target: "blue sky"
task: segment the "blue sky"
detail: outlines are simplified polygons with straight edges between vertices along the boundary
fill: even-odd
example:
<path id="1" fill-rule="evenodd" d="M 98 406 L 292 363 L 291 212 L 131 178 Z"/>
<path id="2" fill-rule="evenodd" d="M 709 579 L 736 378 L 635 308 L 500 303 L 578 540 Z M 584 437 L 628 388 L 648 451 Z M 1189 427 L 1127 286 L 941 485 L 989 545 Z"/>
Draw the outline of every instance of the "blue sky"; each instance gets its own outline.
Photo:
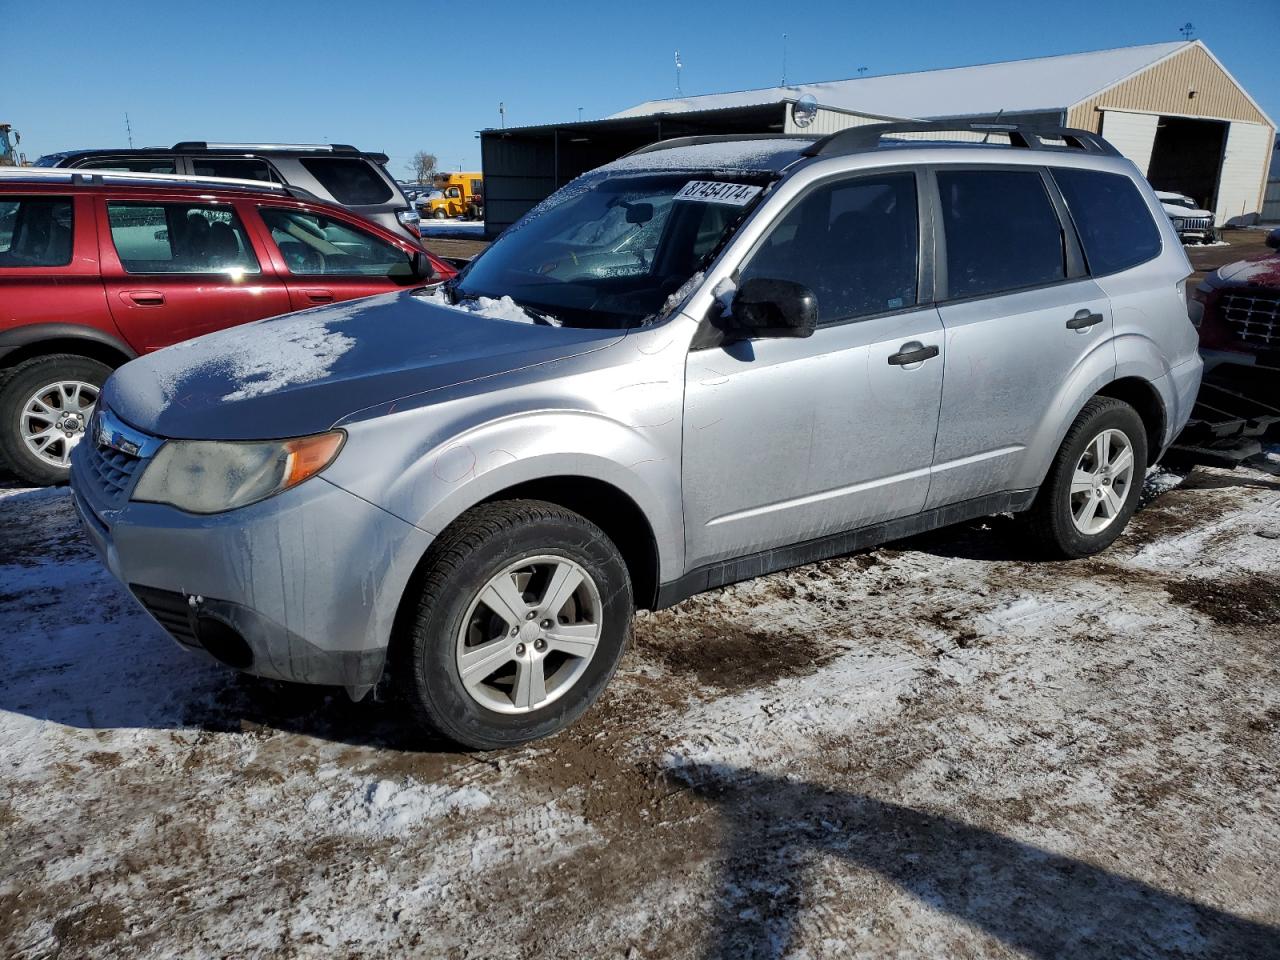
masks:
<path id="1" fill-rule="evenodd" d="M 214 5 L 128 0 L 124 3 L 0 0 L 0 120 L 16 124 L 29 156 L 79 146 L 124 145 L 124 113 L 129 112 L 136 144 L 170 144 L 181 139 L 347 142 L 389 153 L 397 177 L 414 150 L 429 149 L 449 168 L 478 166 L 478 128 L 498 125 L 498 102 L 506 103 L 508 126 L 557 121 L 600 117 L 647 99 L 674 96 L 673 50 L 680 49 L 686 95 L 772 85 L 781 81 L 782 34 L 787 32 L 789 82 L 851 78 L 862 65 L 875 75 L 1179 39 L 1178 27 L 1187 21 L 1272 117 L 1280 117 L 1280 72 L 1278 68 L 1279 0 L 1074 0 L 1070 4 L 1019 0 L 871 3 L 850 2 L 624 3 L 475 3 L 222 0 Z"/>

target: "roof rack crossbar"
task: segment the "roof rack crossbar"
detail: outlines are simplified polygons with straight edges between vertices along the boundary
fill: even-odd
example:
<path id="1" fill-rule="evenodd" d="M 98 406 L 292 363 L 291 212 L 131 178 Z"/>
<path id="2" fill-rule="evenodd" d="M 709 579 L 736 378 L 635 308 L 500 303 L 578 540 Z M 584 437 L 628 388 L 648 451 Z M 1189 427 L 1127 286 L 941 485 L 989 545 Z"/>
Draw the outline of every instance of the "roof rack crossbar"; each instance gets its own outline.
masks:
<path id="1" fill-rule="evenodd" d="M 748 140 L 799 139 L 812 139 L 812 137 L 801 134 L 771 133 L 743 133 L 739 134 L 705 135 L 686 136 L 661 140 L 638 148 L 625 155 L 629 157 L 664 150 L 710 143 L 732 142 Z"/>
<path id="2" fill-rule="evenodd" d="M 1096 134 L 1081 129 L 1011 122 L 942 120 L 938 121 L 909 121 L 869 124 L 845 129 L 819 139 L 802 152 L 809 157 L 828 157 L 875 150 L 880 146 L 883 137 L 903 133 L 932 133 L 955 132 L 1008 134 L 1011 147 L 1038 150 L 1053 150 L 1072 149 L 1094 154 L 1118 156 L 1119 152 L 1109 143 Z M 1061 141 L 1065 146 L 1050 142 Z"/>

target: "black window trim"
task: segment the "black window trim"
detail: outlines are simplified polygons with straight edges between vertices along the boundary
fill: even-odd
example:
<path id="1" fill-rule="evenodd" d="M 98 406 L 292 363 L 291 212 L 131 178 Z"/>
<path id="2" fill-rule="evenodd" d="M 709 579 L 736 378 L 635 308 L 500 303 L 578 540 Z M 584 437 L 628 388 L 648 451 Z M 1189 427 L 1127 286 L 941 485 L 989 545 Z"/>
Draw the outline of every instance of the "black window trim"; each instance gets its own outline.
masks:
<path id="1" fill-rule="evenodd" d="M 196 161 L 205 160 L 234 160 L 257 161 L 265 164 L 272 178 L 268 183 L 289 184 L 268 157 L 258 154 L 230 154 L 223 152 L 210 152 L 201 153 L 190 153 L 182 154 L 179 158 L 185 165 L 185 172 L 194 175 Z"/>
<path id="2" fill-rule="evenodd" d="M 1104 278 L 1118 275 L 1148 264 L 1162 256 L 1165 252 L 1164 235 L 1152 213 L 1148 199 L 1134 179 L 1121 172 L 1109 170 L 1100 170 L 1089 167 L 1077 167 L 1049 166 L 1046 170 L 1055 190 L 1061 198 L 1067 221 L 1071 224 L 1086 265 L 1087 275 L 1096 278 Z M 1054 170 L 1071 170 L 1118 177 L 1128 180 L 1141 199 L 1152 224 L 1155 228 L 1158 242 L 1156 252 L 1148 258 L 1117 270 L 1103 271 L 1094 271 L 1088 262 L 1079 228 L 1076 224 L 1054 175 Z"/>
<path id="3" fill-rule="evenodd" d="M 917 264 L 917 302 L 896 309 L 848 316 L 818 323 L 815 328 L 815 337 L 823 330 L 884 317 L 909 314 L 934 307 L 935 267 L 933 252 L 936 244 L 934 209 L 925 183 L 927 166 L 919 164 L 902 164 L 836 172 L 815 180 L 806 186 L 773 217 L 769 226 L 741 259 L 732 276 L 736 285 L 739 281 L 741 266 L 747 264 L 763 246 L 777 225 L 814 192 L 838 181 L 849 181 L 906 173 L 914 176 L 916 189 L 918 241 Z"/>
<path id="4" fill-rule="evenodd" d="M 934 303 L 939 307 L 1013 295 L 1075 283 L 1089 277 L 1081 245 L 1065 203 L 1046 166 L 1026 164 L 968 163 L 944 164 L 934 163 L 926 168 L 933 218 L 937 227 L 934 231 L 935 289 Z M 942 219 L 942 203 L 937 178 L 939 172 L 1033 172 L 1038 173 L 1057 216 L 1064 243 L 1064 278 L 1048 282 L 965 296 L 951 296 L 947 274 L 946 232 Z"/>
<path id="5" fill-rule="evenodd" d="M 190 175 L 190 168 L 186 165 L 184 157 L 163 151 L 152 153 L 141 152 L 132 154 L 90 154 L 75 158 L 64 167 L 70 169 L 103 170 L 102 163 L 166 160 L 174 162 L 174 175 Z M 109 174 L 112 171 L 103 171 Z"/>

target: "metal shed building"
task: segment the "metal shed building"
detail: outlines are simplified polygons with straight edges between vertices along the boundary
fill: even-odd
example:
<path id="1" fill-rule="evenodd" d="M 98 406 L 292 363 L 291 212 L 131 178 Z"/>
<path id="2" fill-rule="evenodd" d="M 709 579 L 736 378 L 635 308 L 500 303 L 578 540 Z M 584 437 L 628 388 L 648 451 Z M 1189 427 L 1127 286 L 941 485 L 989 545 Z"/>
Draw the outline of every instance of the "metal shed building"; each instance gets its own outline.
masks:
<path id="1" fill-rule="evenodd" d="M 1218 225 L 1253 223 L 1261 209 L 1277 126 L 1200 40 L 1155 44 L 1052 57 L 645 102 L 602 120 L 481 131 L 481 148 L 485 179 L 487 234 L 494 236 L 551 192 L 583 172 L 650 142 L 676 136 L 749 132 L 830 133 L 847 127 L 891 119 L 991 118 L 1022 119 L 1083 128 L 1103 135 L 1139 166 L 1157 188 L 1185 193 L 1215 212 Z M 817 103 L 810 119 L 798 103 Z"/>

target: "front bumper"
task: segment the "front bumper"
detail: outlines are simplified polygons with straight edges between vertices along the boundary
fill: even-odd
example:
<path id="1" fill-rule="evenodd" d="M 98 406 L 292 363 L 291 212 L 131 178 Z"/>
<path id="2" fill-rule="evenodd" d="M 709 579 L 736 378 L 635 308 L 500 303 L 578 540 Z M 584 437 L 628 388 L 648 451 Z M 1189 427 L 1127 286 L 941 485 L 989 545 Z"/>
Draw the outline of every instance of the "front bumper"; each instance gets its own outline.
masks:
<path id="1" fill-rule="evenodd" d="M 357 699 L 381 677 L 394 620 L 408 580 L 432 540 L 430 535 L 319 477 L 262 502 L 218 515 L 193 515 L 165 505 L 118 500 L 106 495 L 79 447 L 71 465 L 73 498 L 87 535 L 113 575 L 126 584 L 145 609 L 184 647 L 203 650 L 228 665 L 265 677 L 316 684 L 343 685 Z"/>

